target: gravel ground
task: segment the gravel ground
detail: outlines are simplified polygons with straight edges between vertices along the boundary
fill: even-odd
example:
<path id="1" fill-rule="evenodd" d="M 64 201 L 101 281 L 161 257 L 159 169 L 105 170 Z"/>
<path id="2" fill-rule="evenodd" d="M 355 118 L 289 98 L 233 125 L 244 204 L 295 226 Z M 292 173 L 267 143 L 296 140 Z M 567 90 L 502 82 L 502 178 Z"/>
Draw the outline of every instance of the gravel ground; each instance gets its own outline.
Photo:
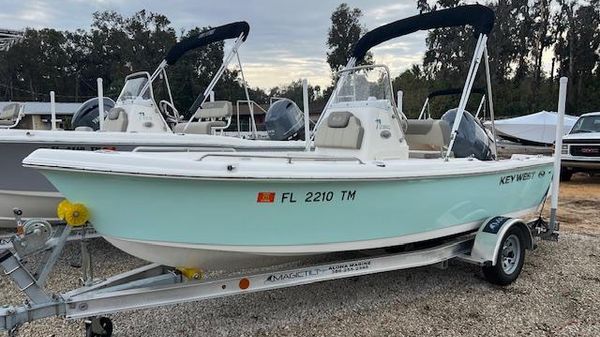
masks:
<path id="1" fill-rule="evenodd" d="M 146 310 L 111 315 L 115 326 L 114 336 L 269 336 L 341 336 L 356 335 L 379 336 L 387 335 L 400 336 L 600 336 L 600 235 L 563 234 L 559 243 L 542 242 L 537 250 L 528 255 L 522 275 L 513 285 L 503 288 L 490 285 L 481 276 L 477 267 L 454 261 L 446 271 L 429 267 L 326 282 L 298 287 Z M 92 244 L 97 276 L 105 276 L 142 265 L 143 262 L 120 252 L 101 239 L 96 239 Z M 19 336 L 83 336 L 82 322 L 51 318 L 22 326 Z M 77 244 L 68 244 L 64 255 L 50 281 L 50 287 L 54 292 L 78 287 L 79 269 L 69 266 L 77 252 Z M 0 278 L 0 303 L 18 304 L 22 297 L 6 278 Z"/>
<path id="2" fill-rule="evenodd" d="M 115 324 L 114 336 L 347 336 L 351 335 L 374 336 L 600 336 L 600 232 L 597 193 L 590 193 L 588 197 L 579 196 L 580 202 L 573 204 L 578 210 L 563 208 L 563 231 L 559 242 L 541 242 L 538 249 L 528 254 L 523 271 L 518 281 L 507 287 L 492 286 L 483 279 L 477 267 L 459 262 L 451 262 L 448 270 L 441 270 L 431 267 L 385 273 L 265 292 L 197 302 L 155 309 L 115 314 L 110 316 Z M 97 277 L 104 277 L 141 266 L 144 262 L 120 252 L 100 238 L 91 244 Z M 50 318 L 20 327 L 19 336 L 84 336 L 83 322 Z M 80 270 L 70 266 L 78 252 L 78 244 L 69 243 L 49 282 L 50 290 L 57 292 L 79 287 Z M 24 299 L 6 277 L 0 277 L 0 304 L 18 304 Z M 584 229 L 579 227 L 583 220 L 588 222 Z M 569 194 L 565 203 L 571 202 Z M 570 222 L 569 216 L 578 222 Z"/>

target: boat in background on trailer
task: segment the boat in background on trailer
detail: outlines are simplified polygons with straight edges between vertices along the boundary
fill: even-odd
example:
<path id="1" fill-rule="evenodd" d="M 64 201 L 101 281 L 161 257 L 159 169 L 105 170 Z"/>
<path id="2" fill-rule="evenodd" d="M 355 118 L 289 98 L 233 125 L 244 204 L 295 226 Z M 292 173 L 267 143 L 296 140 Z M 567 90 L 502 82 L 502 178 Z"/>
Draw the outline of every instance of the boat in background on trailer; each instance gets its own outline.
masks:
<path id="1" fill-rule="evenodd" d="M 115 105 L 105 118 L 98 118 L 98 111 L 105 111 L 104 107 L 96 102 L 97 109 L 87 109 L 85 103 L 74 117 L 73 123 L 78 126 L 75 131 L 0 129 L 0 152 L 2 156 L 0 163 L 0 227 L 14 227 L 13 208 L 21 208 L 24 218 L 45 218 L 56 221 L 56 206 L 64 198 L 43 176 L 34 170 L 22 167 L 22 159 L 38 148 L 94 151 L 98 150 L 139 151 L 200 151 L 204 150 L 225 151 L 298 151 L 305 148 L 305 142 L 283 142 L 250 140 L 220 135 L 229 126 L 232 116 L 232 103 L 227 101 L 208 101 L 214 87 L 233 58 L 238 55 L 238 49 L 249 35 L 249 25 L 245 22 L 236 22 L 214 28 L 197 36 L 186 39 L 173 46 L 152 75 L 147 72 L 140 72 L 127 76 L 124 86 Z M 199 96 L 189 112 L 192 117 L 187 121 L 183 121 L 173 101 L 166 71 L 167 66 L 175 64 L 186 52 L 227 39 L 234 39 L 233 45 L 206 90 Z M 153 82 L 162 76 L 170 100 L 156 102 L 153 91 Z M 248 94 L 246 81 L 241 82 Z M 256 127 L 253 122 L 252 130 L 256 135 Z M 254 118 L 252 104 L 250 119 Z M 251 102 L 249 95 L 245 100 Z M 238 56 L 240 69 L 242 64 Z"/>
<path id="2" fill-rule="evenodd" d="M 554 134 L 558 120 L 558 114 L 555 112 L 542 111 L 532 114 L 511 118 L 496 120 L 495 125 L 497 135 L 501 138 L 513 142 L 531 146 L 542 146 L 551 147 L 556 139 Z M 577 120 L 578 117 L 566 115 L 564 117 L 564 135 L 569 132 Z M 486 122 L 486 126 L 490 127 L 491 122 Z"/>

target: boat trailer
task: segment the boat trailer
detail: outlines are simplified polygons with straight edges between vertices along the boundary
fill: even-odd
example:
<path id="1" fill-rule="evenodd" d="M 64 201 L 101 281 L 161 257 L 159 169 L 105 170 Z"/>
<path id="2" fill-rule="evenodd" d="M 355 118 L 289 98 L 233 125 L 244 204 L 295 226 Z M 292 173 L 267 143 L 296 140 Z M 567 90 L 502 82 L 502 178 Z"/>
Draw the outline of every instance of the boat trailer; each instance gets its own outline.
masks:
<path id="1" fill-rule="evenodd" d="M 0 308 L 0 331 L 8 331 L 9 336 L 16 336 L 18 328 L 25 323 L 52 316 L 64 317 L 70 319 L 84 319 L 87 336 L 107 337 L 112 335 L 112 321 L 103 315 L 130 310 L 141 309 L 288 287 L 318 282 L 423 266 L 434 265 L 446 268 L 450 259 L 457 259 L 481 266 L 487 279 L 495 284 L 507 284 L 513 281 L 521 271 L 525 248 L 534 249 L 538 239 L 558 240 L 558 225 L 552 228 L 540 218 L 527 223 L 518 219 L 502 217 L 493 217 L 483 222 L 478 231 L 451 238 L 442 239 L 399 253 L 390 253 L 390 249 L 379 249 L 367 252 L 363 257 L 307 266 L 299 268 L 204 280 L 201 271 L 175 268 L 151 264 L 101 280 L 94 279 L 92 269 L 92 256 L 88 248 L 87 225 L 80 228 L 84 287 L 60 294 L 52 294 L 44 287 L 47 279 L 72 231 L 71 226 L 66 225 L 55 228 L 43 220 L 30 224 L 23 233 L 12 236 L 9 249 L 0 249 L 0 270 L 16 284 L 18 289 L 28 297 L 24 304 L 19 306 L 5 306 Z M 25 259 L 34 256 L 42 257 L 37 271 L 29 269 Z M 509 280 L 498 278 L 497 271 L 516 270 L 516 275 Z"/>

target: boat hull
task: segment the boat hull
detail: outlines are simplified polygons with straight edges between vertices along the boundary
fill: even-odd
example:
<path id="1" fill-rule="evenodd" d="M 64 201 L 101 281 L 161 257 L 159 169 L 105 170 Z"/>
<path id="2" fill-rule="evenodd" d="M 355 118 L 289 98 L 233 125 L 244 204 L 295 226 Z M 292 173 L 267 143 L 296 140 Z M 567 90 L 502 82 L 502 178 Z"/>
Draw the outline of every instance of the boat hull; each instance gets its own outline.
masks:
<path id="1" fill-rule="evenodd" d="M 16 224 L 13 209 L 18 208 L 23 211 L 25 209 L 22 220 L 26 220 L 34 218 L 43 218 L 47 220 L 59 220 L 56 217 L 56 210 L 57 204 L 65 198 L 58 192 L 36 191 L 10 190 L 0 190 L 0 205 L 3 205 L 0 209 L 0 228 L 14 228 Z"/>
<path id="2" fill-rule="evenodd" d="M 438 238 L 476 230 L 485 219 L 492 216 L 521 216 L 535 210 L 544 200 L 547 194 L 552 174 L 551 161 L 540 165 L 530 165 L 516 170 L 477 174 L 399 179 L 275 180 L 201 179 L 178 177 L 141 176 L 68 170 L 49 170 L 44 172 L 52 183 L 72 200 L 86 204 L 90 210 L 94 226 L 98 232 L 124 251 L 146 260 L 173 266 L 202 267 L 232 263 L 242 255 L 287 257 L 386 247 Z"/>
<path id="3" fill-rule="evenodd" d="M 42 218 L 52 220 L 56 218 L 56 206 L 63 198 L 46 178 L 34 169 L 23 167 L 22 162 L 24 158 L 37 149 L 62 149 L 84 151 L 94 151 L 102 149 L 107 149 L 121 151 L 131 151 L 136 148 L 143 147 L 150 147 L 154 149 L 199 148 L 211 148 L 217 150 L 221 148 L 228 148 L 238 151 L 276 150 L 287 151 L 303 150 L 303 145 L 290 142 L 288 147 L 284 142 L 274 142 L 239 140 L 232 137 L 226 137 L 191 135 L 181 135 L 169 134 L 149 135 L 97 133 L 70 131 L 66 132 L 52 131 L 36 131 L 27 136 L 27 130 L 2 130 L 0 134 L 0 153 L 3 157 L 0 161 L 0 171 L 2 175 L 0 179 L 0 228 L 15 227 L 13 208 L 17 207 L 22 210 L 25 218 Z M 220 144 L 221 138 L 227 141 Z"/>

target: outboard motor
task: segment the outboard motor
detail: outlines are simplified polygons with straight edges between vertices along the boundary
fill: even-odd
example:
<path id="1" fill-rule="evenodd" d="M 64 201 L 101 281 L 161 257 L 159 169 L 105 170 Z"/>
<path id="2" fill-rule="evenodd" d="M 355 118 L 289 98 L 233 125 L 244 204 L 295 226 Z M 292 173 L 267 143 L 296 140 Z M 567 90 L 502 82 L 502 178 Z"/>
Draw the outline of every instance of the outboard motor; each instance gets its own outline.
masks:
<path id="1" fill-rule="evenodd" d="M 458 128 L 455 142 L 452 150 L 455 158 L 464 158 L 472 156 L 477 159 L 482 160 L 493 160 L 494 158 L 492 149 L 493 143 L 489 137 L 485 130 L 469 112 L 465 111 L 464 112 L 462 119 Z M 441 119 L 449 123 L 450 128 L 452 128 L 458 109 L 456 108 L 447 111 L 441 118 Z"/>
<path id="2" fill-rule="evenodd" d="M 272 104 L 266 114 L 265 122 L 268 135 L 271 140 L 304 140 L 304 118 L 303 113 L 295 103 L 288 99 L 281 99 Z"/>
<path id="3" fill-rule="evenodd" d="M 71 125 L 73 129 L 77 129 L 79 127 L 90 128 L 94 131 L 97 131 L 99 128 L 99 109 L 98 98 L 96 97 L 88 100 L 82 104 L 74 114 L 71 121 Z M 104 106 L 105 116 L 107 115 L 108 111 L 114 107 L 115 103 L 112 99 L 108 97 L 104 97 Z"/>

